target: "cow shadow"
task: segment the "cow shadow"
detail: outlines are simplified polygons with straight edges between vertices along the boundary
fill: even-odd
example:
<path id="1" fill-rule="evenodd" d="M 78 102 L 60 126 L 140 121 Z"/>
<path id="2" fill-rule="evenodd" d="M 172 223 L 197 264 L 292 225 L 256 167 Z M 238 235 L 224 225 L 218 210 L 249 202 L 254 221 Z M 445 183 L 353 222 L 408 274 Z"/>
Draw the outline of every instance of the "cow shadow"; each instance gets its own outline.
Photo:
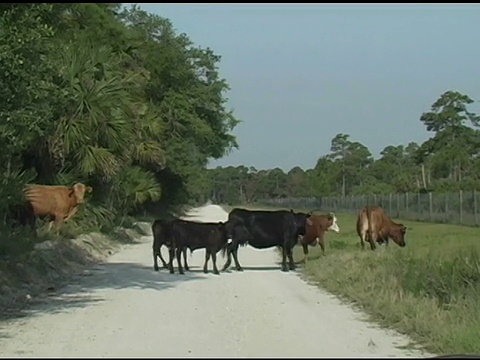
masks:
<path id="1" fill-rule="evenodd" d="M 267 266 L 262 265 L 252 266 L 243 266 L 242 264 L 242 269 L 243 267 L 244 271 L 280 271 L 281 269 L 281 264 L 276 265 L 278 266 L 271 266 L 273 265 Z M 237 270 L 232 270 L 235 271 Z"/>
<path id="2" fill-rule="evenodd" d="M 208 274 L 199 275 L 195 272 L 190 271 L 181 276 L 175 268 L 176 274 L 170 274 L 167 269 L 160 269 L 157 273 L 151 266 L 130 262 L 105 262 L 86 268 L 81 273 L 71 276 L 66 283 L 56 288 L 50 288 L 43 293 L 33 297 L 29 301 L 21 300 L 9 309 L 4 309 L 0 315 L 0 321 L 9 320 L 48 313 L 52 314 L 66 312 L 74 308 L 85 308 L 105 301 L 101 291 L 110 289 L 119 290 L 130 288 L 147 289 L 160 291 L 171 288 L 182 282 L 195 280 L 208 279 Z"/>

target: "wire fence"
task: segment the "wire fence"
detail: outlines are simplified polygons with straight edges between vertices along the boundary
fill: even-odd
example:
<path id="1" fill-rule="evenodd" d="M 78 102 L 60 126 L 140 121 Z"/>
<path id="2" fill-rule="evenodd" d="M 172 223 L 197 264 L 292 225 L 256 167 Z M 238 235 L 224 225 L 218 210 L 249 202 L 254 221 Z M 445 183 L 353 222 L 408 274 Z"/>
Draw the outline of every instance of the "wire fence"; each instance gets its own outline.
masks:
<path id="1" fill-rule="evenodd" d="M 479 226 L 480 222 L 479 214 L 480 192 L 475 190 L 471 191 L 461 191 L 456 192 L 444 193 L 402 193 L 382 195 L 373 195 L 322 197 L 300 198 L 266 199 L 259 202 L 263 204 L 283 208 L 298 208 L 345 213 L 357 213 L 363 207 L 367 205 L 381 205 L 392 218 L 398 218 L 431 222 Z"/>

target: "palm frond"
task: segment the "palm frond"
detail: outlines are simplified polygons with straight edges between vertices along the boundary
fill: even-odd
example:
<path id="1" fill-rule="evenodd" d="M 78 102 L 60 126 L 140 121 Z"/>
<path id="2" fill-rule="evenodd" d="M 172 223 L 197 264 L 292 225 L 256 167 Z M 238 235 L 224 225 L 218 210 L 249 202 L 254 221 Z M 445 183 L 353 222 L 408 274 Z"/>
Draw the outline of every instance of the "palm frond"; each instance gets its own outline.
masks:
<path id="1" fill-rule="evenodd" d="M 97 173 L 102 174 L 106 178 L 110 178 L 119 171 L 120 165 L 116 157 L 108 149 L 89 145 L 84 145 L 79 148 L 75 157 L 77 161 L 77 167 L 80 173 L 84 175 L 91 175 Z"/>

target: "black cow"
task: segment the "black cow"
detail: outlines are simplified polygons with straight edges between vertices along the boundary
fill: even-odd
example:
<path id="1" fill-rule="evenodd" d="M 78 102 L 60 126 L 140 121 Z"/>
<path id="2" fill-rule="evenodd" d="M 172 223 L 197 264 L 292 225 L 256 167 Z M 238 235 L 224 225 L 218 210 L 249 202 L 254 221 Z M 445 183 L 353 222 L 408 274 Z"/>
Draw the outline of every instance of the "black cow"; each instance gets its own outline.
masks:
<path id="1" fill-rule="evenodd" d="M 293 210 L 288 211 L 284 210 L 271 211 L 259 210 L 248 210 L 239 208 L 235 208 L 229 214 L 229 221 L 243 223 L 248 232 L 247 235 L 232 234 L 232 241 L 227 248 L 228 259 L 223 268 L 224 271 L 231 265 L 231 254 L 235 262 L 236 268 L 239 272 L 243 270 L 238 260 L 237 254 L 239 245 L 246 246 L 247 244 L 258 249 L 263 249 L 276 246 L 282 248 L 282 271 L 294 270 L 295 266 L 293 258 L 292 251 L 298 240 L 298 237 L 305 234 L 305 228 L 307 219 L 311 216 L 311 213 L 294 213 Z M 286 262 L 287 256 L 289 261 L 288 269 Z"/>
<path id="2" fill-rule="evenodd" d="M 242 223 L 222 222 L 208 222 L 204 223 L 184 220 L 180 219 L 176 219 L 171 222 L 170 236 L 172 240 L 172 244 L 169 254 L 170 254 L 169 265 L 170 273 L 174 273 L 173 262 L 173 252 L 175 252 L 178 266 L 179 273 L 184 274 L 181 262 L 181 253 L 183 250 L 186 269 L 188 266 L 186 260 L 186 253 L 187 247 L 192 252 L 197 249 L 206 248 L 206 255 L 203 270 L 206 274 L 208 271 L 208 262 L 211 255 L 213 264 L 213 273 L 219 274 L 216 264 L 216 255 L 220 250 L 224 249 L 223 254 L 226 252 L 226 248 L 228 244 L 228 240 L 234 236 L 239 238 L 239 234 L 247 232 Z"/>

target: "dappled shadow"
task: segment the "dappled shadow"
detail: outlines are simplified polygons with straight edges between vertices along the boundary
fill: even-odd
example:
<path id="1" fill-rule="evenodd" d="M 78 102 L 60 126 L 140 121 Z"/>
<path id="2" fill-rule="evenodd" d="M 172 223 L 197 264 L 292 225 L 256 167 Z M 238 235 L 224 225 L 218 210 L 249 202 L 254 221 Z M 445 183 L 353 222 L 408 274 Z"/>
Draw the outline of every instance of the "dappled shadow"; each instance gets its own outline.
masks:
<path id="1" fill-rule="evenodd" d="M 95 265 L 86 269 L 80 274 L 72 275 L 67 286 L 60 287 L 36 297 L 12 309 L 1 311 L 0 320 L 5 320 L 47 313 L 55 313 L 64 312 L 74 308 L 88 307 L 106 300 L 97 291 L 112 289 L 119 290 L 131 288 L 155 290 L 159 291 L 170 288 L 181 282 L 200 279 L 207 279 L 209 274 L 200 275 L 193 271 L 186 272 L 182 276 L 175 267 L 176 274 L 170 274 L 167 269 L 160 268 L 158 272 L 153 271 L 153 267 L 133 262 L 108 262 Z"/>

